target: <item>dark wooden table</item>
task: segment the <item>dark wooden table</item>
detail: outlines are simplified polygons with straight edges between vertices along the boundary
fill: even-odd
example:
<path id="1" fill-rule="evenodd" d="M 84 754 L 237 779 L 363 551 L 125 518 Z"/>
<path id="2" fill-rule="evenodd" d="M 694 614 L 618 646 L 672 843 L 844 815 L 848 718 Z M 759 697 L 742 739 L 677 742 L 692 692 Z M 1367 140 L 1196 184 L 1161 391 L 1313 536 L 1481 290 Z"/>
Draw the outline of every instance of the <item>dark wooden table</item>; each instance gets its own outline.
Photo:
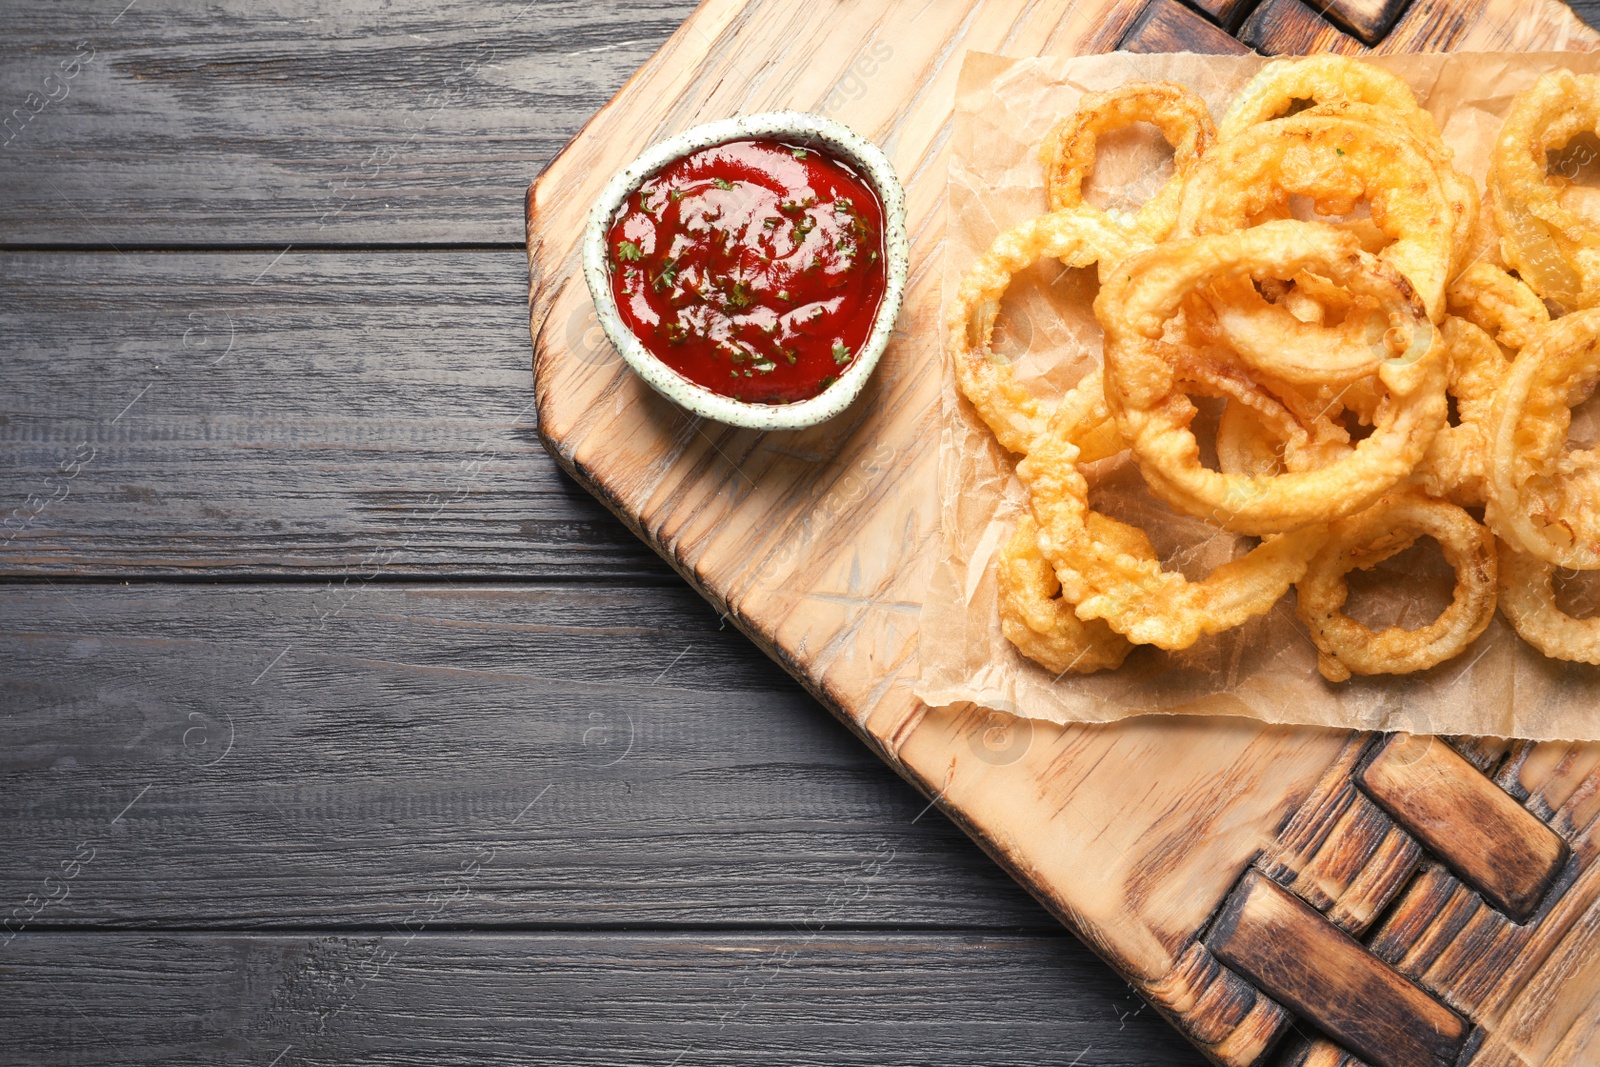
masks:
<path id="1" fill-rule="evenodd" d="M 686 2 L 248 4 L 73 0 L 0 12 L 0 339 L 6 359 L 0 402 L 0 1054 L 3 1063 L 1079 1064 L 1199 1064 L 1189 1047 L 952 827 L 563 476 L 538 446 L 533 423 L 521 206 L 527 182 L 691 10 Z"/>

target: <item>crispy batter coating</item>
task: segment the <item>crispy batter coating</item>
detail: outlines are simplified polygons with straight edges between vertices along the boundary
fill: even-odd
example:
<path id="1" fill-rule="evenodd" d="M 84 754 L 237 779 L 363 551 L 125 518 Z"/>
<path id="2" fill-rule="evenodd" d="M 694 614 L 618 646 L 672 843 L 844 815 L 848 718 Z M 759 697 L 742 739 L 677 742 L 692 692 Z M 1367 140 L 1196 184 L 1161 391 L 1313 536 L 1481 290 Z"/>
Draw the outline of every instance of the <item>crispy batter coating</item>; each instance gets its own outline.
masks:
<path id="1" fill-rule="evenodd" d="M 1033 510 L 1040 527 L 1038 543 L 1045 558 L 1054 566 L 1065 598 L 1075 605 L 1079 619 L 1101 619 L 1132 641 L 1170 649 L 1188 648 L 1204 634 L 1221 632 L 1269 610 L 1300 576 L 1325 534 L 1321 526 L 1267 539 L 1240 558 L 1218 567 L 1204 581 L 1191 581 L 1179 572 L 1166 570 L 1141 530 L 1093 511 L 1088 502 L 1089 485 L 1078 466 L 1080 455 L 1068 428 L 1057 420 L 1018 467 L 1018 474 L 1030 491 Z"/>
<path id="2" fill-rule="evenodd" d="M 1196 413 L 1169 343 L 1159 339 L 1164 324 L 1190 290 L 1224 273 L 1249 272 L 1284 278 L 1308 268 L 1341 281 L 1358 273 L 1382 277 L 1383 265 L 1355 247 L 1354 237 L 1329 227 L 1286 220 L 1231 233 L 1168 242 L 1130 258 L 1101 291 L 1094 307 L 1105 330 L 1106 395 L 1122 432 L 1152 488 L 1176 507 L 1235 532 L 1258 535 L 1284 532 L 1341 518 L 1366 508 L 1408 477 L 1445 421 L 1447 361 L 1444 344 L 1419 307 L 1411 310 L 1416 339 L 1399 355 L 1382 360 L 1374 376 L 1383 390 L 1372 418 L 1375 430 L 1350 452 L 1321 467 L 1263 478 L 1211 470 L 1203 465 L 1190 424 Z M 1396 300 L 1409 295 L 1403 281 L 1389 271 Z"/>
<path id="3" fill-rule="evenodd" d="M 1177 201 L 1187 180 L 1216 139 L 1216 129 L 1205 101 L 1184 87 L 1168 82 L 1132 82 L 1111 91 L 1086 93 L 1075 112 L 1058 122 L 1045 137 L 1039 155 L 1045 170 L 1049 208 L 1053 211 L 1080 207 L 1092 213 L 1105 214 L 1083 200 L 1082 189 L 1095 167 L 1098 138 L 1104 134 L 1142 121 L 1156 126 L 1174 150 L 1174 173 L 1161 190 L 1140 208 L 1134 221 L 1150 240 L 1162 240 L 1170 233 L 1176 220 Z"/>
<path id="4" fill-rule="evenodd" d="M 1369 123 L 1347 118 L 1301 114 L 1255 126 L 1217 144 L 1185 187 L 1175 233 L 1181 237 L 1237 231 L 1262 218 L 1288 218 L 1292 195 L 1309 196 L 1320 215 L 1346 215 L 1365 200 L 1373 221 L 1392 242 L 1378 254 L 1410 282 L 1435 321 L 1443 314 L 1444 287 L 1453 270 L 1456 220 L 1434 167 L 1412 138 Z"/>
<path id="5" fill-rule="evenodd" d="M 1600 301 L 1600 223 L 1562 205 L 1559 192 L 1570 182 L 1562 173 L 1550 174 L 1547 151 L 1562 148 L 1579 132 L 1600 132 L 1600 77 L 1556 69 L 1545 74 L 1515 98 L 1491 154 L 1487 181 L 1492 209 L 1501 234 L 1501 250 L 1506 262 L 1542 297 L 1570 311 L 1593 306 Z"/>
<path id="6" fill-rule="evenodd" d="M 1311 101 L 1315 106 L 1347 101 L 1378 105 L 1401 112 L 1414 130 L 1426 139 L 1439 140 L 1438 128 L 1431 115 L 1420 107 L 1406 82 L 1381 69 L 1345 56 L 1328 54 L 1274 61 L 1267 64 L 1238 92 L 1219 126 L 1219 138 L 1231 138 L 1259 124 L 1283 116 L 1298 102 Z"/>
<path id="7" fill-rule="evenodd" d="M 1538 329 L 1550 321 L 1549 312 L 1544 303 L 1527 284 L 1490 263 L 1477 261 L 1455 278 L 1447 290 L 1447 303 L 1450 313 L 1465 319 L 1493 336 L 1497 343 L 1512 351 L 1526 346 Z"/>
<path id="8" fill-rule="evenodd" d="M 1600 617 L 1577 619 L 1563 612 L 1557 604 L 1553 585 L 1554 565 L 1502 541 L 1499 545 L 1499 607 L 1520 636 L 1544 655 L 1557 659 L 1600 665 Z"/>
<path id="9" fill-rule="evenodd" d="M 1071 604 L 1060 597 L 1060 585 L 1053 570 L 1038 548 L 1036 520 L 1025 515 L 1000 552 L 998 568 L 1000 622 L 1003 634 L 1023 654 L 1058 676 L 1069 673 L 1084 674 L 1119 667 L 1134 645 L 1099 620 L 1080 621 Z"/>
<path id="10" fill-rule="evenodd" d="M 1600 377 L 1600 307 L 1562 316 L 1541 329 L 1517 355 L 1496 392 L 1488 424 L 1487 498 L 1486 517 L 1497 535 L 1512 546 L 1555 565 L 1581 570 L 1600 569 L 1600 449 L 1567 450 L 1572 408 L 1588 398 Z"/>
<path id="11" fill-rule="evenodd" d="M 1426 669 L 1460 654 L 1485 630 L 1495 611 L 1497 566 L 1494 537 L 1460 507 L 1413 493 L 1392 495 L 1365 511 L 1333 524 L 1325 544 L 1311 561 L 1304 576 L 1297 584 L 1297 611 L 1319 649 L 1319 671 L 1331 681 L 1341 682 L 1356 674 L 1397 674 Z M 1352 569 L 1368 569 L 1411 546 L 1420 535 L 1435 538 L 1457 575 L 1452 603 L 1431 624 L 1411 631 L 1394 625 L 1376 632 L 1342 612 L 1349 594 L 1346 576 Z"/>
<path id="12" fill-rule="evenodd" d="M 1058 258 L 1069 266 L 1086 267 L 1096 263 L 1118 261 L 1146 242 L 1136 233 L 1108 219 L 1080 209 L 1069 209 L 1039 216 L 997 237 L 986 254 L 968 270 L 946 315 L 947 349 L 954 363 L 957 384 L 1003 447 L 1015 453 L 1026 453 L 1044 429 L 1051 414 L 1047 406 L 1016 379 L 1009 365 L 989 349 L 1001 297 L 1017 273 L 1043 258 Z"/>
<path id="13" fill-rule="evenodd" d="M 1450 360 L 1449 394 L 1456 402 L 1457 422 L 1440 429 L 1412 477 L 1428 494 L 1466 507 L 1485 503 L 1484 481 L 1488 452 L 1487 445 L 1490 418 L 1495 395 L 1510 366 L 1491 337 L 1476 325 L 1449 315 L 1440 328 Z"/>

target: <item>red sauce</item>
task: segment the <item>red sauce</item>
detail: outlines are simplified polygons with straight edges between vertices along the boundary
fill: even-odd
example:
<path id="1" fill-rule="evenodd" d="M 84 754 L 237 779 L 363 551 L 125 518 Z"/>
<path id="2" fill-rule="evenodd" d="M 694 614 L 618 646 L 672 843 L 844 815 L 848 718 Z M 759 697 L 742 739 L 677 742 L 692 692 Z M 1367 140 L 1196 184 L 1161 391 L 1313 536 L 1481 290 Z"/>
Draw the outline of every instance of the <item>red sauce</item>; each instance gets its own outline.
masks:
<path id="1" fill-rule="evenodd" d="M 766 140 L 742 140 L 703 149 L 675 161 L 643 183 L 620 207 L 608 234 L 612 290 L 623 319 L 648 350 L 685 377 L 720 394 L 744 401 L 778 404 L 803 400 L 819 394 L 854 361 L 869 337 L 886 285 L 881 206 L 870 185 L 847 165 L 812 148 Z"/>

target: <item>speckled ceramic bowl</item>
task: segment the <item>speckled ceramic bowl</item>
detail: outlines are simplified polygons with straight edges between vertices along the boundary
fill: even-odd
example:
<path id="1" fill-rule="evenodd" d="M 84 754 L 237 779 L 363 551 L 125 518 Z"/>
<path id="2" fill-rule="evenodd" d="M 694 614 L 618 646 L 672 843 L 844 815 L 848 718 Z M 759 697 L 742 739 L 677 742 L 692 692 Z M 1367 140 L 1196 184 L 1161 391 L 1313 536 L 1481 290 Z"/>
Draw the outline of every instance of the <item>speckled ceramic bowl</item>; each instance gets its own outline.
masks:
<path id="1" fill-rule="evenodd" d="M 786 111 L 731 118 L 698 126 L 654 145 L 608 183 L 589 214 L 582 247 L 582 266 L 601 327 L 627 363 L 656 391 L 696 414 L 730 425 L 761 430 L 792 430 L 819 424 L 841 412 L 857 398 L 887 345 L 901 306 L 908 273 L 909 248 L 905 225 L 905 197 L 893 168 L 880 149 L 838 122 L 810 113 Z M 722 396 L 687 379 L 649 352 L 622 320 L 612 294 L 606 261 L 608 229 L 619 206 L 648 178 L 682 156 L 716 144 L 751 138 L 791 139 L 821 145 L 856 168 L 871 183 L 883 207 L 886 287 L 871 334 L 860 354 L 837 380 L 812 399 L 781 405 L 750 403 Z"/>

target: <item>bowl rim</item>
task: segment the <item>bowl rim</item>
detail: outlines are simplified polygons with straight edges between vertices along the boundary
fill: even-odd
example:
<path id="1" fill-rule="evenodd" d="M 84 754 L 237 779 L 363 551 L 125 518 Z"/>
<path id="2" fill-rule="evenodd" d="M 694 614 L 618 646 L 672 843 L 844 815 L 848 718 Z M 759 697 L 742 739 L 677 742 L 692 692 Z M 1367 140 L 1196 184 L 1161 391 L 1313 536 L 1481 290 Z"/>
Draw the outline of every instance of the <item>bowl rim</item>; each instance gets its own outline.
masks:
<path id="1" fill-rule="evenodd" d="M 857 398 L 890 340 L 903 300 L 909 269 L 909 244 L 906 231 L 904 193 L 893 167 L 880 148 L 837 121 L 810 112 L 776 111 L 718 120 L 696 126 L 654 144 L 610 179 L 590 210 L 581 249 L 582 270 L 602 329 L 624 360 L 654 390 L 693 413 L 732 426 L 764 430 L 798 429 L 816 425 L 839 414 Z M 612 295 L 607 261 L 607 234 L 616 209 L 648 178 L 681 157 L 710 146 L 736 140 L 778 136 L 820 143 L 856 167 L 871 183 L 884 211 L 885 289 L 872 330 L 859 355 L 840 377 L 816 396 L 790 404 L 772 405 L 741 401 L 713 392 L 678 373 L 649 351 L 622 320 Z"/>

